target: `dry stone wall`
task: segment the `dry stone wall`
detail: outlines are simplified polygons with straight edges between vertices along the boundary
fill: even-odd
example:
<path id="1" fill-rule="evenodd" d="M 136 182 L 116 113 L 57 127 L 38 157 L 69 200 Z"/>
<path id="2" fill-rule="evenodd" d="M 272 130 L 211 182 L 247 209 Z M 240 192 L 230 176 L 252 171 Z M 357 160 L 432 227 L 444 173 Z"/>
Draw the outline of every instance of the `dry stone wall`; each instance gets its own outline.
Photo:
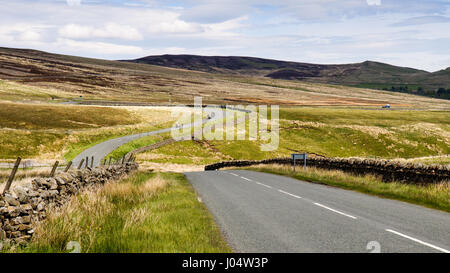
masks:
<path id="1" fill-rule="evenodd" d="M 71 170 L 65 173 L 59 173 L 56 177 L 50 178 L 35 178 L 25 185 L 13 187 L 10 191 L 0 196 L 0 241 L 8 240 L 19 243 L 31 238 L 34 232 L 33 227 L 35 223 L 46 218 L 46 214 L 51 206 L 58 207 L 64 204 L 75 194 L 85 189 L 91 189 L 102 185 L 108 181 L 118 179 L 134 170 L 138 169 L 138 164 L 134 162 L 121 165 L 103 166 L 92 169 Z"/>
<path id="2" fill-rule="evenodd" d="M 340 170 L 358 175 L 371 174 L 378 175 L 386 182 L 397 181 L 410 184 L 424 184 L 437 183 L 450 180 L 450 166 L 438 165 L 428 165 L 408 163 L 403 163 L 396 161 L 368 159 L 348 158 L 337 158 L 313 157 L 307 159 L 307 166 L 310 166 L 324 169 L 335 170 Z M 288 164 L 293 165 L 292 158 L 276 158 L 258 161 L 235 161 L 221 162 L 206 166 L 204 170 L 214 170 L 226 167 L 240 167 L 263 164 Z M 297 168 L 302 168 L 303 161 L 298 162 Z"/>

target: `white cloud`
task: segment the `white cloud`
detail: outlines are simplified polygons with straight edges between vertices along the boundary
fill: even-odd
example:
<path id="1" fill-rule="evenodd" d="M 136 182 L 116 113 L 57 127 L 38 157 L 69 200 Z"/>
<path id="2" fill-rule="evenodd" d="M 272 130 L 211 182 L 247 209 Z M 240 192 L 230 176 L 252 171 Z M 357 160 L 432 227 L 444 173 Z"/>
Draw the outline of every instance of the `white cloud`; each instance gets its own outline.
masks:
<path id="1" fill-rule="evenodd" d="M 144 51 L 141 47 L 115 44 L 111 43 L 98 42 L 82 41 L 77 41 L 69 39 L 59 38 L 54 45 L 59 48 L 63 48 L 67 51 L 68 50 L 78 54 L 83 53 L 87 53 L 90 57 L 92 54 L 111 55 L 131 55 L 138 56 L 144 53 Z"/>
<path id="2" fill-rule="evenodd" d="M 49 26 L 41 25 L 36 25 L 21 23 L 17 24 L 12 24 L 8 25 L 0 24 L 0 35 L 3 36 L 3 39 L 11 41 L 31 41 L 36 42 L 42 39 L 41 31 L 42 33 Z"/>
<path id="3" fill-rule="evenodd" d="M 0 16 L 0 36 L 1 46 L 34 48 L 51 52 L 111 59 L 135 58 L 152 54 L 176 53 L 218 55 L 242 55 L 317 63 L 343 63 L 364 61 L 368 59 L 388 62 L 397 65 L 406 65 L 429 70 L 437 70 L 450 66 L 450 60 L 442 56 L 450 56 L 448 22 L 450 15 L 448 0 L 411 0 L 407 1 L 381 0 L 201 0 L 176 1 L 182 7 L 175 7 L 162 0 L 134 0 L 126 2 L 98 0 L 80 1 L 45 0 L 33 2 L 32 7 L 29 0 L 2 1 L 2 9 L 9 11 Z M 416 56 L 427 58 L 421 61 Z"/>
<path id="4" fill-rule="evenodd" d="M 211 24 L 218 23 L 230 20 L 239 17 L 243 16 L 251 11 L 250 5 L 242 1 L 235 2 L 231 1 L 222 1 L 218 2 L 212 1 L 206 1 L 206 3 L 201 3 L 201 4 L 185 10 L 181 14 L 180 19 L 185 20 L 190 22 L 194 22 L 204 24 Z"/>
<path id="5" fill-rule="evenodd" d="M 70 25 L 66 25 L 61 28 L 60 28 L 58 32 L 60 36 L 68 38 L 77 39 L 84 39 L 92 37 L 93 28 L 88 26 L 83 26 L 75 24 L 68 24 Z"/>
<path id="6" fill-rule="evenodd" d="M 62 37 L 74 39 L 104 38 L 111 38 L 129 40 L 142 40 L 143 37 L 140 32 L 136 29 L 130 26 L 125 25 L 121 25 L 114 23 L 107 23 L 102 27 L 96 28 L 94 27 L 75 24 L 66 25 L 59 29 L 59 35 Z"/>
<path id="7" fill-rule="evenodd" d="M 70 6 L 77 6 L 81 5 L 81 2 L 83 1 L 79 0 L 66 0 L 67 4 Z"/>
<path id="8" fill-rule="evenodd" d="M 380 6 L 381 4 L 381 0 L 367 0 L 367 4 L 370 6 L 375 6 L 373 5 Z"/>
<path id="9" fill-rule="evenodd" d="M 391 25 L 394 26 L 407 26 L 416 25 L 431 24 L 446 23 L 450 23 L 450 19 L 449 17 L 441 16 L 420 16 L 422 17 L 417 17 L 409 18 L 406 20 L 393 24 Z"/>
<path id="10" fill-rule="evenodd" d="M 160 22 L 153 24 L 149 26 L 148 30 L 153 33 L 179 34 L 194 33 L 202 32 L 203 30 L 201 26 L 197 24 L 189 23 L 186 22 L 178 19 L 173 20 Z"/>
<path id="11" fill-rule="evenodd" d="M 17 38 L 22 41 L 39 41 L 41 37 L 41 36 L 38 32 L 30 30 L 28 30 L 19 34 Z"/>

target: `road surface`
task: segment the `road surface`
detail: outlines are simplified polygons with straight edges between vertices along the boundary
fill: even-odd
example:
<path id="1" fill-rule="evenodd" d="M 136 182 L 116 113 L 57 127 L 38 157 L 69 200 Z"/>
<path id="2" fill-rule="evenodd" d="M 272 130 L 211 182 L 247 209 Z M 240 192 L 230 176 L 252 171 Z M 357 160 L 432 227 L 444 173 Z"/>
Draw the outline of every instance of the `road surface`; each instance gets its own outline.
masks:
<path id="1" fill-rule="evenodd" d="M 164 129 L 148 132 L 126 136 L 108 140 L 106 141 L 91 147 L 85 150 L 74 158 L 72 166 L 77 167 L 82 159 L 88 158 L 89 162 L 91 161 L 91 157 L 94 156 L 94 162 L 93 167 L 99 166 L 102 159 L 115 150 L 121 146 L 127 143 L 146 136 L 155 135 L 167 132 L 170 132 L 171 128 Z"/>
<path id="2" fill-rule="evenodd" d="M 263 173 L 241 170 L 228 170 L 185 173 L 199 195 L 199 201 L 204 202 L 211 212 L 230 245 L 237 252 L 378 252 L 429 252 L 444 253 L 450 251 L 450 214 L 398 201 L 379 198 L 351 191 L 301 181 L 286 177 Z"/>
<path id="3" fill-rule="evenodd" d="M 125 144 L 135 140 L 146 136 L 155 135 L 163 133 L 169 132 L 174 128 L 170 127 L 172 128 L 167 128 L 158 130 L 131 135 L 129 135 L 117 138 L 111 139 L 91 147 L 85 150 L 78 155 L 72 160 L 73 164 L 72 166 L 77 167 L 82 160 L 88 157 L 89 163 L 89 167 L 91 164 L 91 159 L 94 155 L 94 162 L 93 167 L 99 166 L 102 160 L 109 154 L 121 146 Z M 205 119 L 200 122 L 189 124 L 181 125 L 177 130 L 184 128 L 190 127 L 200 123 L 204 123 L 210 119 Z M 211 113 L 209 108 L 204 108 L 205 113 Z M 210 121 L 213 122 L 214 120 L 214 116 Z"/>

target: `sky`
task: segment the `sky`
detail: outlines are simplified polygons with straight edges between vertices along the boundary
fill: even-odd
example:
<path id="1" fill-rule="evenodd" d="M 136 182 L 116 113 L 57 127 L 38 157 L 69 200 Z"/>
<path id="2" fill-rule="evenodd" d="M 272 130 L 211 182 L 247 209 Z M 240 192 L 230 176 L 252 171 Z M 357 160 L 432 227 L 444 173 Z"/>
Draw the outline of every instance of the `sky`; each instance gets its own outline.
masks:
<path id="1" fill-rule="evenodd" d="M 188 54 L 230 56 L 249 56 L 282 60 L 326 64 L 354 63 L 369 60 L 416 68 L 433 72 L 450 67 L 450 0 L 250 0 L 189 0 L 185 1 L 165 0 L 115 0 L 111 1 L 95 0 L 0 0 L 0 47 L 29 48 L 64 54 L 115 60 L 120 59 L 132 59 L 150 55 L 171 54 Z"/>

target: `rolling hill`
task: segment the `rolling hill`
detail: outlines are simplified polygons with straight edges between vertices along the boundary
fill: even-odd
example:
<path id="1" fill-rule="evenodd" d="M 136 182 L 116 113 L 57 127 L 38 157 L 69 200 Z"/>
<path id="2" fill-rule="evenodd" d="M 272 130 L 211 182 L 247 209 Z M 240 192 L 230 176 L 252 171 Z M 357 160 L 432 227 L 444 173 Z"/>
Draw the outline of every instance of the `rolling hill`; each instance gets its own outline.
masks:
<path id="1" fill-rule="evenodd" d="M 272 66 L 272 69 L 248 69 L 255 64 L 241 64 L 241 70 L 237 70 L 233 62 L 228 64 L 228 69 L 222 67 L 223 73 L 214 73 L 131 62 L 113 61 L 55 54 L 35 50 L 7 48 L 0 48 L 0 100 L 15 101 L 36 101 L 69 103 L 122 104 L 192 104 L 194 96 L 202 96 L 204 104 L 272 104 L 294 106 L 335 106 L 378 107 L 388 103 L 396 107 L 420 109 L 450 109 L 450 101 L 393 92 L 320 83 L 312 83 L 308 80 L 290 80 L 262 77 L 271 71 L 275 71 L 274 64 L 267 61 L 266 67 Z M 317 66 L 317 71 L 325 73 L 322 66 Z M 238 71 L 253 71 L 244 74 Z M 444 73 L 438 77 L 447 78 Z M 215 67 L 211 64 L 204 69 Z M 186 69 L 189 63 L 185 61 Z"/>
<path id="2" fill-rule="evenodd" d="M 379 89 L 432 96 L 436 96 L 436 91 L 440 88 L 450 89 L 450 68 L 433 73 L 411 68 L 395 66 L 383 63 L 368 61 L 360 63 L 336 65 L 325 65 L 282 61 L 249 57 L 239 57 L 183 55 L 161 55 L 157 56 L 150 56 L 128 61 L 129 62 L 141 63 L 208 72 L 257 76 L 266 77 L 274 79 L 296 80 L 320 83 L 337 84 L 360 87 Z M 450 92 L 446 98 L 450 99 Z"/>

